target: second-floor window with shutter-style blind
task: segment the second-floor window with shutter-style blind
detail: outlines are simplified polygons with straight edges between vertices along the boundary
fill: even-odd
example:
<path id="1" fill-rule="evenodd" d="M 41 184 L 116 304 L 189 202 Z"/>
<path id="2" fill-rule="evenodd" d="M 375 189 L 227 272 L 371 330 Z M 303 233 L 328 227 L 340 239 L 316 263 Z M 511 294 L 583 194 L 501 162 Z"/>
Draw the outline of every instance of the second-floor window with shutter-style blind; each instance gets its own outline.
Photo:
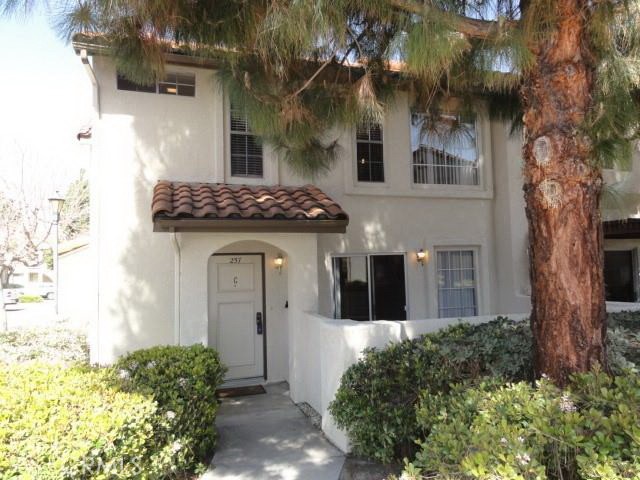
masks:
<path id="1" fill-rule="evenodd" d="M 234 176 L 259 178 L 263 176 L 263 153 L 262 144 L 259 137 L 252 133 L 244 110 L 232 104 L 230 110 L 230 140 L 231 162 L 231 175 Z"/>

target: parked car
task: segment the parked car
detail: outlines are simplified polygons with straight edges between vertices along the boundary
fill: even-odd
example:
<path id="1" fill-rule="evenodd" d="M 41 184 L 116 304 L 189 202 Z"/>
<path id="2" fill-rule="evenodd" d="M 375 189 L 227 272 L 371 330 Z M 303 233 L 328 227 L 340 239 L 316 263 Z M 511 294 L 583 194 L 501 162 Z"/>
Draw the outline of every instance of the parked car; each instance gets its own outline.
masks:
<path id="1" fill-rule="evenodd" d="M 2 289 L 3 295 L 4 304 L 14 304 L 18 302 L 19 297 L 24 294 L 24 289 L 23 285 L 9 283 Z"/>

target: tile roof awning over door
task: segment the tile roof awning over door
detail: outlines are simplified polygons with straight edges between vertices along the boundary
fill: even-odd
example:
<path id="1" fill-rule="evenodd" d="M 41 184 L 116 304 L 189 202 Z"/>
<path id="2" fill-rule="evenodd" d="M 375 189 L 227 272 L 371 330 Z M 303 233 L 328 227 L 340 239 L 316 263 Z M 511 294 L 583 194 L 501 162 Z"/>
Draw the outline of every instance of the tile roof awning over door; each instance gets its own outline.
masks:
<path id="1" fill-rule="evenodd" d="M 629 218 L 623 220 L 607 221 L 603 222 L 604 237 L 607 239 L 640 239 L 640 218 Z"/>
<path id="2" fill-rule="evenodd" d="M 349 220 L 347 215 L 338 204 L 313 185 L 298 187 L 272 186 L 257 186 L 159 181 L 154 188 L 152 204 L 152 217 L 155 231 L 162 232 L 173 231 L 230 232 L 287 232 L 344 233 Z"/>

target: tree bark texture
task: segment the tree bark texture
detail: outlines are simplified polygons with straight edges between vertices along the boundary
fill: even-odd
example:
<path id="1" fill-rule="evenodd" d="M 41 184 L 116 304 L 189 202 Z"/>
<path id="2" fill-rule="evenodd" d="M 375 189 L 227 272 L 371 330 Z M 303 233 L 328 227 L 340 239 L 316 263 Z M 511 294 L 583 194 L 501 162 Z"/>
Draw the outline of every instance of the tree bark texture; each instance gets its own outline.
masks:
<path id="1" fill-rule="evenodd" d="M 538 376 L 546 374 L 558 384 L 565 385 L 571 373 L 586 371 L 599 364 L 606 368 L 606 316 L 603 273 L 603 236 L 599 205 L 602 189 L 601 169 L 593 164 L 591 143 L 582 129 L 584 119 L 591 107 L 594 78 L 594 71 L 585 29 L 588 19 L 587 0 L 558 0 L 558 20 L 554 31 L 533 47 L 538 61 L 522 86 L 525 134 L 523 150 L 524 166 L 524 191 L 529 229 L 530 271 L 532 294 L 531 326 L 533 331 L 535 372 Z"/>

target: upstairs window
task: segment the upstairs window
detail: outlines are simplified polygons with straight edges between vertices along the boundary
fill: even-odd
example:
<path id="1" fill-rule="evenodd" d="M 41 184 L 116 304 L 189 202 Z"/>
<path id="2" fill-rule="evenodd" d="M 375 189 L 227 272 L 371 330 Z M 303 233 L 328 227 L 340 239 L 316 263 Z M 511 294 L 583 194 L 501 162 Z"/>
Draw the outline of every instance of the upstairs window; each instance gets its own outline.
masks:
<path id="1" fill-rule="evenodd" d="M 368 122 L 359 125 L 356 132 L 357 150 L 357 177 L 359 182 L 384 182 L 383 142 L 383 137 L 382 126 L 377 123 Z"/>
<path id="2" fill-rule="evenodd" d="M 187 73 L 168 73 L 163 80 L 158 83 L 158 91 L 162 94 L 166 94 L 184 96 L 195 96 L 195 75 Z"/>
<path id="3" fill-rule="evenodd" d="M 230 139 L 231 161 L 231 175 L 234 176 L 259 178 L 263 177 L 263 153 L 262 144 L 258 136 L 252 133 L 244 110 L 231 105 L 230 112 Z"/>
<path id="4" fill-rule="evenodd" d="M 436 118 L 419 113 L 413 113 L 411 119 L 411 139 L 413 182 L 417 184 L 466 185 L 479 185 L 479 168 L 476 139 L 476 127 L 474 118 L 455 114 L 442 114 Z"/>
<path id="5" fill-rule="evenodd" d="M 156 93 L 156 87 L 155 83 L 150 85 L 145 85 L 139 84 L 129 80 L 124 76 L 118 73 L 117 78 L 117 89 L 122 90 L 139 92 Z"/>
<path id="6" fill-rule="evenodd" d="M 133 82 L 129 80 L 121 74 L 117 74 L 117 89 L 122 90 L 139 92 L 154 93 L 173 95 L 195 97 L 195 74 L 191 73 L 167 73 L 163 79 L 150 85 L 144 85 Z"/>

